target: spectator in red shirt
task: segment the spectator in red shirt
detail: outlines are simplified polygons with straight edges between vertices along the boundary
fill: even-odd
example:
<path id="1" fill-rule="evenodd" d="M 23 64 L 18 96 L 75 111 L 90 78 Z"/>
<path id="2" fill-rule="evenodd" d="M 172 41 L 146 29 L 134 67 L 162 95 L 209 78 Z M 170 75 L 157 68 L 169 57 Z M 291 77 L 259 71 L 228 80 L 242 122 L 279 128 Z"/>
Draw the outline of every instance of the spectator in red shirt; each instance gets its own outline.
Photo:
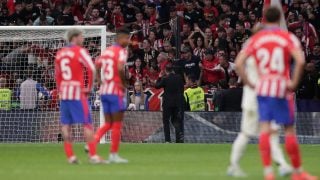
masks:
<path id="1" fill-rule="evenodd" d="M 134 65 L 133 67 L 129 69 L 129 77 L 130 85 L 135 85 L 133 84 L 137 81 L 141 81 L 144 85 L 146 83 L 147 69 L 143 67 L 142 66 L 142 62 L 140 58 L 137 58 L 135 61 Z"/>
<path id="2" fill-rule="evenodd" d="M 298 21 L 289 24 L 288 28 L 293 31 L 298 28 L 302 28 L 303 34 L 303 36 L 307 39 L 309 39 L 308 46 L 311 49 L 313 49 L 314 44 L 318 42 L 319 41 L 318 36 L 316 30 L 312 24 L 308 22 L 308 18 L 307 14 L 304 13 L 298 16 Z"/>
<path id="3" fill-rule="evenodd" d="M 208 14 L 212 14 L 215 16 L 213 17 L 218 17 L 219 15 L 219 13 L 216 7 L 212 6 L 212 0 L 204 0 L 204 3 L 205 5 L 203 9 L 205 15 Z"/>
<path id="4" fill-rule="evenodd" d="M 169 64 L 170 64 L 168 55 L 166 53 L 162 52 L 160 53 L 159 54 L 157 58 L 158 65 L 160 69 L 160 73 L 164 73 L 165 71 L 166 66 Z"/>
<path id="5" fill-rule="evenodd" d="M 235 64 L 231 62 L 230 63 L 227 59 L 227 56 L 224 52 L 223 56 L 220 50 L 220 54 L 218 51 L 218 55 L 219 63 L 216 67 L 216 69 L 220 69 L 224 74 L 224 78 L 228 83 L 230 79 L 231 78 L 237 78 L 235 67 Z"/>
<path id="6" fill-rule="evenodd" d="M 306 36 L 305 36 L 303 32 L 302 27 L 298 27 L 293 31 L 296 36 L 300 41 L 304 51 L 305 55 L 309 55 L 310 51 L 310 39 Z"/>
<path id="7" fill-rule="evenodd" d="M 143 36 L 140 26 L 136 25 L 138 24 L 133 24 L 131 27 L 133 32 L 136 32 L 132 35 L 131 40 L 131 44 L 133 49 L 136 50 L 140 48 L 141 48 L 143 39 Z"/>
<path id="8" fill-rule="evenodd" d="M 111 20 L 117 29 L 118 28 L 119 28 L 123 26 L 124 24 L 124 19 L 123 15 L 121 11 L 121 7 L 120 5 L 116 5 L 114 8 L 114 9 L 111 16 L 112 20 Z"/>
<path id="9" fill-rule="evenodd" d="M 203 85 L 207 85 L 209 86 L 213 85 L 217 85 L 219 81 L 223 79 L 224 77 L 223 71 L 220 70 L 222 69 L 218 69 L 216 68 L 219 63 L 219 59 L 214 56 L 215 52 L 211 49 L 207 49 L 205 52 L 205 57 L 199 65 L 201 69 L 202 83 Z"/>
<path id="10" fill-rule="evenodd" d="M 147 79 L 147 85 L 150 87 L 154 87 L 159 77 L 160 71 L 156 63 L 157 62 L 152 62 L 148 72 Z"/>

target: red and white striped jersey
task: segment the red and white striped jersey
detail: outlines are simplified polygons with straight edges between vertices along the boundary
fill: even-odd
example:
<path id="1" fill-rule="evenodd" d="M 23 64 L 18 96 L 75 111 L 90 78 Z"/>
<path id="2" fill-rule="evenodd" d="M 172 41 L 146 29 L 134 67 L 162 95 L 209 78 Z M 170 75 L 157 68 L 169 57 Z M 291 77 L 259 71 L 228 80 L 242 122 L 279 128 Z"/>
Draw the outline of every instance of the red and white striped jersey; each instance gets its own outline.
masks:
<path id="1" fill-rule="evenodd" d="M 70 45 L 62 48 L 57 52 L 55 60 L 55 76 L 57 84 L 57 87 L 59 91 L 59 96 L 61 100 L 80 100 L 86 92 L 91 90 L 93 85 L 95 72 L 95 67 L 90 56 L 87 51 L 87 50 L 79 46 L 74 45 Z"/>
<path id="2" fill-rule="evenodd" d="M 293 34 L 279 28 L 271 27 L 267 28 L 259 32 L 250 38 L 244 45 L 243 50 L 249 57 L 255 59 L 258 67 L 259 79 L 256 85 L 256 89 L 257 95 L 262 96 L 281 98 L 286 97 L 288 93 L 287 88 L 287 83 L 290 78 L 290 71 L 291 51 L 301 50 L 301 45 L 298 39 Z"/>
<path id="3" fill-rule="evenodd" d="M 112 45 L 106 49 L 96 61 L 96 63 L 97 67 L 101 67 L 101 81 L 102 81 L 100 89 L 100 93 L 101 95 L 110 94 L 114 95 L 123 96 L 124 94 L 124 87 L 118 67 L 120 66 L 124 66 L 127 60 L 127 50 L 124 48 L 118 45 Z"/>

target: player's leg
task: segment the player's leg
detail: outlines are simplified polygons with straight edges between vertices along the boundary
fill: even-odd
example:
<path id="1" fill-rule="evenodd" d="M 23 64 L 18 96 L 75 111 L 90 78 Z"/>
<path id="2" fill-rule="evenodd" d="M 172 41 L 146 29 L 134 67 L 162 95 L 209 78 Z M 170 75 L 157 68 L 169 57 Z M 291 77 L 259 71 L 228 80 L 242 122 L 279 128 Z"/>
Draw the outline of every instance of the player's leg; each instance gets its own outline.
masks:
<path id="1" fill-rule="evenodd" d="M 294 170 L 292 176 L 292 180 L 317 180 L 318 178 L 307 173 L 308 172 L 303 171 L 301 160 L 301 155 L 298 142 L 293 124 L 285 127 L 285 147 L 289 156 L 292 165 Z"/>
<path id="2" fill-rule="evenodd" d="M 270 123 L 273 118 L 273 106 L 275 102 L 274 102 L 273 98 L 265 97 L 258 96 L 258 106 L 259 112 L 260 126 L 259 147 L 260 154 L 262 161 L 264 169 L 264 175 L 266 180 L 273 180 L 274 176 L 271 161 L 271 150 L 270 143 L 271 127 Z"/>
<path id="3" fill-rule="evenodd" d="M 71 132 L 71 127 L 68 125 L 62 125 L 61 130 L 62 130 L 62 134 L 64 139 L 64 150 L 67 157 L 68 162 L 71 164 L 78 164 L 78 161 L 75 155 L 74 155 L 72 143 Z"/>
<path id="4" fill-rule="evenodd" d="M 245 177 L 246 175 L 241 169 L 239 164 L 240 160 L 242 157 L 246 148 L 250 137 L 256 136 L 257 135 L 258 125 L 258 115 L 256 110 L 250 110 L 244 109 L 242 114 L 241 125 L 241 131 L 238 135 L 233 144 L 232 147 L 230 158 L 230 165 L 228 168 L 227 174 L 231 176 L 238 177 Z"/>
<path id="5" fill-rule="evenodd" d="M 261 157 L 264 169 L 264 173 L 265 179 L 274 179 L 273 171 L 271 161 L 271 147 L 270 143 L 271 129 L 270 122 L 264 121 L 265 122 L 260 122 L 260 128 L 259 145 L 260 155 Z"/>
<path id="6" fill-rule="evenodd" d="M 125 105 L 124 100 L 122 97 L 116 96 L 110 96 L 110 98 L 112 103 L 110 107 L 112 123 L 111 126 L 111 144 L 109 160 L 110 163 L 126 163 L 129 161 L 123 158 L 122 158 L 118 155 L 121 138 L 121 133 L 122 125 L 124 114 L 125 109 L 126 109 Z"/>
<path id="7" fill-rule="evenodd" d="M 62 134 L 64 141 L 64 151 L 69 163 L 73 164 L 77 164 L 79 162 L 74 154 L 72 145 L 71 128 L 72 127 L 70 127 L 73 122 L 72 117 L 70 111 L 70 107 L 72 106 L 69 101 L 64 101 L 62 100 L 60 104 L 60 118 L 62 126 L 61 127 Z"/>
<path id="8" fill-rule="evenodd" d="M 97 155 L 96 150 L 96 145 L 94 139 L 94 134 L 92 124 L 91 113 L 90 115 L 89 105 L 88 101 L 86 97 L 81 97 L 83 98 L 79 101 L 75 101 L 71 102 L 73 103 L 71 107 L 70 108 L 71 115 L 74 122 L 74 123 L 83 124 L 83 130 L 87 145 L 89 154 L 89 161 L 94 164 L 98 163 L 102 163 L 102 159 Z"/>
<path id="9" fill-rule="evenodd" d="M 294 126 L 294 116 L 293 105 L 293 101 L 292 101 L 285 100 L 278 104 L 283 106 L 285 111 L 282 111 L 282 113 L 279 113 L 278 122 L 284 124 L 285 126 L 285 148 L 288 154 L 291 161 L 292 166 L 294 170 L 292 175 L 292 179 L 295 180 L 315 180 L 318 178 L 308 174 L 308 173 L 303 171 L 302 166 L 301 159 L 301 155 L 297 138 Z"/>
<path id="10" fill-rule="evenodd" d="M 313 180 L 317 179 L 316 177 L 312 176 L 305 172 L 303 172 L 301 164 L 301 156 L 297 139 L 294 127 L 294 108 L 293 99 L 287 100 L 289 99 L 281 99 L 283 100 L 279 100 L 274 104 L 274 108 L 279 110 L 278 111 L 276 115 L 275 119 L 278 124 L 283 124 L 285 127 L 285 147 L 290 158 L 292 166 L 294 169 L 292 176 L 292 180 Z"/>
<path id="11" fill-rule="evenodd" d="M 172 124 L 173 124 L 175 128 L 176 142 L 177 143 L 182 143 L 184 142 L 183 131 L 183 124 L 182 120 L 183 122 L 181 115 L 180 108 L 176 107 L 173 109 L 172 120 Z"/>
<path id="12" fill-rule="evenodd" d="M 280 176 L 286 176 L 292 173 L 292 168 L 286 161 L 284 155 L 280 146 L 279 137 L 280 126 L 278 125 L 274 122 L 272 122 L 271 125 L 272 133 L 270 139 L 271 151 L 271 155 L 274 162 L 278 165 L 279 165 L 278 172 Z"/>
<path id="13" fill-rule="evenodd" d="M 102 107 L 104 114 L 105 119 L 105 123 L 97 130 L 94 136 L 95 140 L 95 143 L 99 143 L 100 139 L 111 129 L 112 121 L 110 113 L 110 105 L 109 100 L 107 95 L 102 95 L 100 99 L 101 99 L 101 103 L 100 104 Z"/>
<path id="14" fill-rule="evenodd" d="M 171 142 L 170 129 L 170 124 L 171 112 L 171 108 L 167 107 L 163 107 L 163 113 L 162 111 L 163 119 L 163 125 L 165 140 L 166 143 L 170 143 Z"/>

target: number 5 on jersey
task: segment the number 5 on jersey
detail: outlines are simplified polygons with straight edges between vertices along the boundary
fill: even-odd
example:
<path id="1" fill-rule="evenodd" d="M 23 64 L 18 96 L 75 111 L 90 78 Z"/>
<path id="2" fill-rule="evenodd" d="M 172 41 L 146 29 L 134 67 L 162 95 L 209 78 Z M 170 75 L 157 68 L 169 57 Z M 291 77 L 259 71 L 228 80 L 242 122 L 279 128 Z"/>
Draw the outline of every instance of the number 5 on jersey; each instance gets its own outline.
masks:
<path id="1" fill-rule="evenodd" d="M 72 79 L 72 73 L 69 63 L 70 65 L 70 60 L 67 58 L 63 58 L 62 60 L 61 58 L 60 67 L 62 72 L 62 76 L 64 80 L 68 80 Z"/>

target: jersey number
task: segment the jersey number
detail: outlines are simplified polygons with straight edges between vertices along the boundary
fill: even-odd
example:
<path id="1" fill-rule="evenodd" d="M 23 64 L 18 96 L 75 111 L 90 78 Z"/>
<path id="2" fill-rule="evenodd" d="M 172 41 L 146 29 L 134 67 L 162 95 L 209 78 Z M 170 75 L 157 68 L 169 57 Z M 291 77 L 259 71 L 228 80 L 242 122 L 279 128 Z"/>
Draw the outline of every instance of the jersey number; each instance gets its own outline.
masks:
<path id="1" fill-rule="evenodd" d="M 72 72 L 70 66 L 69 67 L 70 60 L 66 58 L 63 58 L 61 61 L 60 66 L 61 64 L 62 76 L 64 80 L 70 80 L 72 77 Z"/>
<path id="2" fill-rule="evenodd" d="M 260 60 L 259 67 L 259 68 L 263 74 L 269 73 L 271 71 L 275 71 L 280 74 L 284 72 L 285 68 L 284 59 L 284 53 L 282 48 L 279 47 L 275 47 L 270 53 L 268 49 L 264 48 L 259 49 L 256 54 L 258 59 Z M 267 68 L 267 66 L 269 63 L 269 68 Z"/>
<path id="3" fill-rule="evenodd" d="M 102 62 L 102 71 L 101 76 L 102 80 L 107 80 L 107 81 L 112 79 L 114 76 L 114 71 L 113 67 L 114 61 L 113 63 L 112 59 L 107 59 L 103 61 Z"/>

